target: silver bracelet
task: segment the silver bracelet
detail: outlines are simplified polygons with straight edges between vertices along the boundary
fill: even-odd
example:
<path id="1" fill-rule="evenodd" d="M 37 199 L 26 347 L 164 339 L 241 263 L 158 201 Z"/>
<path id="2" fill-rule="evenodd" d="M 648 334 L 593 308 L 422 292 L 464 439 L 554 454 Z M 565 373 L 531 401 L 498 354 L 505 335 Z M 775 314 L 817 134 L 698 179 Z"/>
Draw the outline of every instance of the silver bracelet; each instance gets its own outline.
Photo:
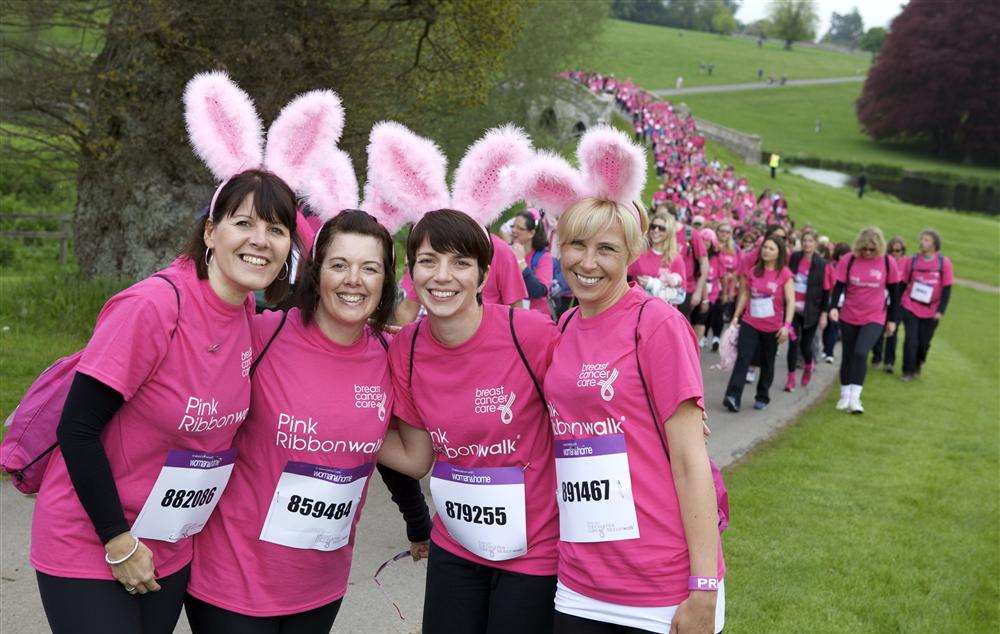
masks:
<path id="1" fill-rule="evenodd" d="M 121 558 L 117 560 L 111 560 L 107 551 L 105 555 L 105 560 L 107 564 L 112 565 L 118 565 L 126 561 L 136 553 L 140 542 L 138 538 L 134 537 L 135 542 L 128 554 Z"/>

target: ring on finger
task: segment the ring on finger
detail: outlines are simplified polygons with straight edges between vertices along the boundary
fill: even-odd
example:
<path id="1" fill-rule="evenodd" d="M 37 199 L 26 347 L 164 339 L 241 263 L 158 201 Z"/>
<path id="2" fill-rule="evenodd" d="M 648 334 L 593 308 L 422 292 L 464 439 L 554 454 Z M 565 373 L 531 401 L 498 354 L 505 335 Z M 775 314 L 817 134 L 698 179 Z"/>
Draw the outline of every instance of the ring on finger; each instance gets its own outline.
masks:
<path id="1" fill-rule="evenodd" d="M 124 589 L 130 594 L 134 594 L 137 592 L 137 588 L 134 586 L 125 584 Z"/>

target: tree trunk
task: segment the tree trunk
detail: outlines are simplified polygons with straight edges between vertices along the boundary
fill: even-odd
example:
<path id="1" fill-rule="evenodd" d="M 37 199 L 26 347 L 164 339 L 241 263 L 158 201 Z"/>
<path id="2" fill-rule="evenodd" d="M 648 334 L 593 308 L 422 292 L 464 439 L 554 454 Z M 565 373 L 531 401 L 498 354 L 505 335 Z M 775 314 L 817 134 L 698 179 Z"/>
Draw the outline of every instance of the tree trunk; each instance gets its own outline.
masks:
<path id="1" fill-rule="evenodd" d="M 789 39 L 786 39 L 784 45 L 784 50 L 792 50 L 793 40 Z"/>

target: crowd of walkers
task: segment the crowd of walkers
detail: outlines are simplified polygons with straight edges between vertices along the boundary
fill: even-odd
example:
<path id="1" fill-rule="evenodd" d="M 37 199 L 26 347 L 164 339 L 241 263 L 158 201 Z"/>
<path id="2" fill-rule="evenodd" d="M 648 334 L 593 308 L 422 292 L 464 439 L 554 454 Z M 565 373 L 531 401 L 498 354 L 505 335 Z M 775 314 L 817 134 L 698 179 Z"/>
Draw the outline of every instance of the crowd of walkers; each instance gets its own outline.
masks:
<path id="1" fill-rule="evenodd" d="M 219 182 L 185 249 L 169 267 L 117 294 L 102 309 L 87 347 L 40 376 L 21 405 L 63 380 L 68 394 L 49 430 L 41 417 L 14 415 L 3 445 L 35 441 L 49 449 L 12 470 L 19 489 L 37 494 L 29 555 L 53 632 L 171 633 L 183 606 L 195 633 L 330 632 L 346 594 L 358 524 L 373 474 L 379 471 L 403 517 L 409 547 L 397 557 L 428 558 L 422 630 L 431 634 L 721 632 L 725 622 L 725 564 L 721 536 L 729 519 L 726 489 L 706 450 L 701 356 L 733 350 L 736 357 L 724 404 L 736 412 L 749 374 L 758 375 L 755 407 L 767 407 L 778 344 L 789 340 L 787 390 L 809 383 L 817 357 L 817 333 L 841 332 L 841 408 L 858 412 L 869 352 L 882 334 L 886 367 L 897 322 L 904 323 L 903 378 L 917 377 L 948 299 L 953 272 L 935 231 L 922 232 L 918 255 L 887 253 L 881 231 L 865 228 L 852 246 L 830 244 L 809 227 L 794 228 L 781 192 L 755 197 L 746 180 L 706 159 L 693 123 L 626 81 L 574 74 L 594 90 L 611 94 L 633 119 L 635 137 L 602 124 L 584 133 L 577 148 L 577 165 L 534 147 L 513 125 L 493 128 L 469 148 L 448 188 L 446 159 L 434 142 L 390 121 L 371 129 L 366 183 L 360 188 L 348 156 L 335 146 L 345 123 L 339 96 L 314 90 L 288 104 L 264 137 L 252 100 L 222 72 L 195 76 L 184 96 L 191 145 Z M 661 181 L 648 212 L 641 198 L 647 169 L 645 145 L 652 147 Z M 392 235 L 408 224 L 404 272 L 399 283 Z M 505 240 L 486 229 L 519 200 Z M 429 474 L 435 514 L 432 520 L 417 479 Z M 259 310 L 253 297 L 260 290 L 277 310 Z"/>
<path id="2" fill-rule="evenodd" d="M 636 139 L 651 147 L 660 183 L 652 197 L 649 248 L 629 271 L 639 285 L 660 296 L 677 274 L 676 253 L 686 254 L 683 291 L 669 297 L 689 319 L 700 337 L 700 345 L 717 351 L 723 322 L 737 328 L 735 361 L 722 404 L 733 413 L 740 410 L 745 383 L 756 381 L 755 409 L 767 408 L 775 372 L 778 345 L 787 342 L 787 378 L 783 389 L 789 392 L 810 383 L 818 358 L 833 364 L 835 344 L 841 343 L 840 377 L 841 395 L 836 408 L 862 414 L 861 394 L 869 364 L 890 374 L 895 371 L 898 326 L 905 328 L 901 380 L 910 381 L 919 376 L 937 324 L 949 302 L 953 273 L 951 260 L 941 254 L 941 236 L 931 228 L 919 233 L 917 253 L 907 256 L 905 238 L 896 236 L 887 241 L 879 227 L 864 227 L 851 244 L 832 242 L 810 225 L 796 227 L 782 193 L 765 190 L 757 197 L 745 179 L 704 156 L 704 138 L 697 133 L 694 118 L 677 113 L 671 104 L 638 87 L 630 80 L 577 71 L 565 75 L 599 95 L 611 96 L 622 113 L 631 119 Z M 677 233 L 664 241 L 664 228 Z"/>

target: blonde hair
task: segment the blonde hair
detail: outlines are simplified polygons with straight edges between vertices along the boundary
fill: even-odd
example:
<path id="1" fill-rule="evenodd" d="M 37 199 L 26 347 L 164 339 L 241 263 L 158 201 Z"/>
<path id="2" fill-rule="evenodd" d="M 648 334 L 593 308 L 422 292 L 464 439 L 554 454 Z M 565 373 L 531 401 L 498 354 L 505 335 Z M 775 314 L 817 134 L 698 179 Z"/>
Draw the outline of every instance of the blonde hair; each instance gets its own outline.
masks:
<path id="1" fill-rule="evenodd" d="M 622 226 L 629 264 L 636 260 L 644 250 L 647 243 L 645 236 L 648 229 L 648 218 L 641 204 L 634 202 L 624 204 L 603 199 L 588 197 L 580 200 L 574 204 L 561 215 L 557 224 L 557 232 L 561 246 L 575 240 L 586 240 L 606 230 L 615 224 Z"/>
<path id="2" fill-rule="evenodd" d="M 861 252 L 864 247 L 871 247 L 875 249 L 877 256 L 883 256 L 886 251 L 886 243 L 883 232 L 876 226 L 870 226 L 861 230 L 851 247 L 855 257 L 861 257 Z"/>
<path id="3" fill-rule="evenodd" d="M 736 245 L 734 237 L 734 232 L 732 224 L 727 221 L 725 221 L 718 224 L 716 228 L 716 234 L 719 239 L 720 251 L 730 254 L 734 254 L 736 251 Z M 719 230 L 724 226 L 729 228 L 729 237 L 724 241 L 719 235 Z"/>
<path id="4" fill-rule="evenodd" d="M 662 253 L 662 260 L 663 265 L 668 266 L 672 263 L 678 254 L 677 233 L 677 224 L 676 220 L 673 216 L 663 212 L 659 212 L 650 217 L 650 226 L 653 221 L 659 220 L 664 222 L 666 226 L 666 231 L 665 246 Z M 648 240 L 650 248 L 653 247 L 652 242 Z"/>

